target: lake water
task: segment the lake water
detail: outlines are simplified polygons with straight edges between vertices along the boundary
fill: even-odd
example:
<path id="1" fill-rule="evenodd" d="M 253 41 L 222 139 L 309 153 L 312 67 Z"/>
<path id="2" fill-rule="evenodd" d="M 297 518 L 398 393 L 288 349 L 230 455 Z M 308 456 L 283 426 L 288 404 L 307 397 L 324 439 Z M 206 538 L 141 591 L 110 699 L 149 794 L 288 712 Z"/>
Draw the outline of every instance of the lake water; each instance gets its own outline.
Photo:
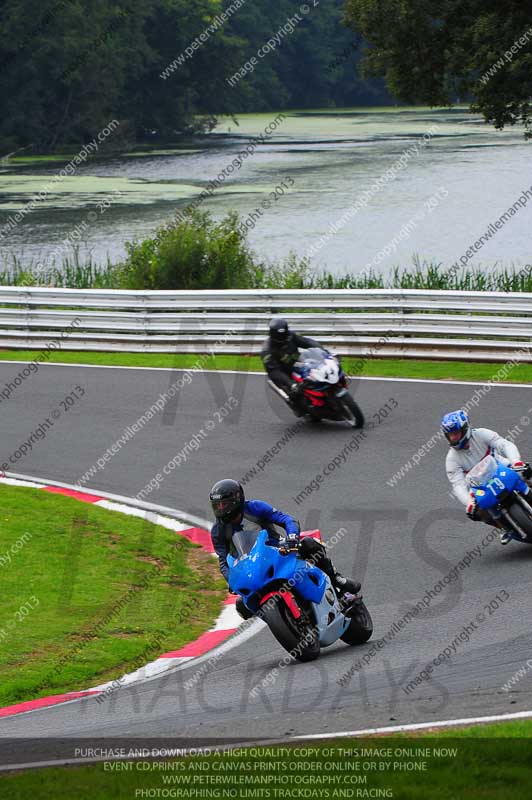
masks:
<path id="1" fill-rule="evenodd" d="M 201 207 L 219 216 L 233 208 L 248 222 L 250 243 L 259 256 L 282 260 L 291 250 L 300 256 L 313 252 L 312 265 L 338 273 L 359 272 L 371 266 L 387 272 L 393 265 L 410 266 L 414 255 L 450 266 L 528 189 L 531 193 L 528 203 L 491 237 L 468 263 L 489 268 L 496 264 L 518 268 L 532 262 L 530 243 L 532 196 L 531 143 L 527 145 L 519 128 L 498 132 L 463 109 L 437 111 L 425 109 L 389 108 L 296 112 L 286 112 L 273 133 L 230 173 L 212 196 L 204 200 Z M 1 241 L 2 257 L 14 253 L 25 263 L 65 255 L 78 236 L 81 253 L 90 253 L 97 261 L 118 260 L 124 253 L 124 241 L 147 236 L 193 199 L 228 166 L 251 139 L 263 133 L 277 115 L 269 113 L 222 121 L 214 132 L 196 141 L 187 149 L 96 159 L 78 167 L 74 175 L 57 179 L 62 162 L 20 165 L 0 163 L 0 229 L 48 184 L 52 187 Z"/>

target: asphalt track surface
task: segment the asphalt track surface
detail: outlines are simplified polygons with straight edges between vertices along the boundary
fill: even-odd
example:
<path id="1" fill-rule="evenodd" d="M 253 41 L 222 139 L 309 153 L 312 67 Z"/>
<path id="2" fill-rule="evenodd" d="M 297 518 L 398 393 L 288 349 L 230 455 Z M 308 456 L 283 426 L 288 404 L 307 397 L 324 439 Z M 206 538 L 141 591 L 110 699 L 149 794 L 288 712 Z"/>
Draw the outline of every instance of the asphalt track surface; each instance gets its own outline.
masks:
<path id="1" fill-rule="evenodd" d="M 249 694 L 286 655 L 266 628 L 225 653 L 193 689 L 183 685 L 199 668 L 196 664 L 132 688 L 123 688 L 100 706 L 92 698 L 0 720 L 0 737 L 70 737 L 171 736 L 196 743 L 214 739 L 294 736 L 526 710 L 530 707 L 531 670 L 511 694 L 501 690 L 504 683 L 531 657 L 532 548 L 512 543 L 504 549 L 495 540 L 415 618 L 343 686 L 338 682 L 372 646 L 372 641 L 353 649 L 340 642 L 323 651 L 319 660 L 309 664 L 293 663 L 279 671 L 274 681 L 254 697 Z M 463 510 L 449 498 L 444 466 L 445 446 L 440 442 L 393 489 L 386 482 L 435 431 L 442 413 L 460 406 L 474 393 L 476 385 L 369 380 L 357 382 L 354 393 L 373 426 L 341 467 L 325 478 L 319 489 L 297 505 L 293 499 L 340 452 L 355 433 L 339 425 L 304 426 L 246 487 L 248 496 L 267 499 L 300 519 L 303 528 L 321 527 L 325 541 L 343 526 L 347 531 L 330 554 L 341 570 L 362 580 L 364 597 L 373 615 L 376 641 L 491 531 L 486 526 L 466 520 Z M 262 376 L 200 373 L 179 393 L 178 402 L 153 418 L 86 486 L 134 497 L 232 395 L 239 407 L 215 425 L 198 447 L 146 500 L 209 518 L 208 492 L 212 483 L 223 476 L 242 477 L 297 421 L 267 389 Z M 56 408 L 63 412 L 43 439 L 10 470 L 73 484 L 178 376 L 180 372 L 43 366 L 0 404 L 2 422 L 1 461 L 5 461 Z M 477 423 L 506 432 L 532 405 L 531 389 L 500 385 L 484 396 L 474 417 Z M 407 695 L 401 688 L 457 637 L 478 614 L 485 614 L 468 641 L 461 641 L 453 657 L 435 668 L 432 677 Z M 59 403 L 77 385 L 85 389 L 85 395 L 65 413 Z M 22 369 L 18 364 L 1 363 L 0 388 Z M 519 439 L 522 455 L 532 457 L 531 427 Z M 486 606 L 503 590 L 510 596 L 491 615 Z M 394 407 L 385 420 L 372 416 L 387 404 Z"/>

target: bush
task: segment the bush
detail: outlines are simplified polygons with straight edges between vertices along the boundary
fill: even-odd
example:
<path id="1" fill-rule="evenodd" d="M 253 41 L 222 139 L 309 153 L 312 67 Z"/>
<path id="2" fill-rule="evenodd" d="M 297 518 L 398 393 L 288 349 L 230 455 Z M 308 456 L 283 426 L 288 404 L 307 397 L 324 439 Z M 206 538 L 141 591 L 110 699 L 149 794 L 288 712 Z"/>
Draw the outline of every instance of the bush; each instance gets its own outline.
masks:
<path id="1" fill-rule="evenodd" d="M 120 281 L 122 288 L 139 289 L 216 289 L 249 288 L 254 287 L 257 268 L 246 241 L 246 232 L 239 229 L 238 216 L 234 211 L 229 213 L 217 224 L 208 213 L 194 211 L 179 223 L 160 228 L 154 238 L 146 239 L 141 242 L 126 243 L 127 258 L 120 268 Z"/>

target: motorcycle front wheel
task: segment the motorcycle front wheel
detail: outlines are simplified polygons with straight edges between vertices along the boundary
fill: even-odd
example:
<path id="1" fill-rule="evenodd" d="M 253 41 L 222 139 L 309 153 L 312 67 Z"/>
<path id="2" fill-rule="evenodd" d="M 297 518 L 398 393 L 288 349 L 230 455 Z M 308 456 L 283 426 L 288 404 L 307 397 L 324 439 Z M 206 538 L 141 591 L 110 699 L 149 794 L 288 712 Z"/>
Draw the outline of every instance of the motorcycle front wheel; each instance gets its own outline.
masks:
<path id="1" fill-rule="evenodd" d="M 281 597 L 277 595 L 269 599 L 265 605 L 261 607 L 259 615 L 266 623 L 274 636 L 284 649 L 288 651 L 297 661 L 306 662 L 317 659 L 320 653 L 320 647 L 317 630 L 310 624 L 304 628 L 294 618 Z"/>
<path id="2" fill-rule="evenodd" d="M 526 509 L 517 501 L 510 505 L 506 511 L 507 518 L 519 529 L 526 535 L 527 539 L 522 541 L 532 544 L 532 508 L 529 514 Z"/>
<path id="3" fill-rule="evenodd" d="M 348 421 L 353 428 L 363 428 L 365 421 L 364 416 L 359 406 L 349 393 L 347 392 L 343 397 L 339 398 L 341 404 L 344 412 L 344 419 Z"/>

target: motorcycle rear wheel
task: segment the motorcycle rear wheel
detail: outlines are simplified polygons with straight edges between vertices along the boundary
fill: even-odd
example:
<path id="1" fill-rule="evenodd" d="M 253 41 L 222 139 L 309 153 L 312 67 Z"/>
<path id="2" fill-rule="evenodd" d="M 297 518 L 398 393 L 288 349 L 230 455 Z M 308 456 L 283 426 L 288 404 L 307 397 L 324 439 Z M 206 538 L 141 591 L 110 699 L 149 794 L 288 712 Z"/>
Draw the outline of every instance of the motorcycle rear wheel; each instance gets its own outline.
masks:
<path id="1" fill-rule="evenodd" d="M 302 636 L 302 628 L 294 618 L 281 597 L 275 595 L 261 608 L 260 616 L 266 623 L 274 636 L 284 649 L 288 651 L 297 661 L 304 662 L 315 660 L 320 655 L 320 647 L 317 630 L 310 625 Z M 299 605 L 303 603 L 298 599 Z"/>
<path id="2" fill-rule="evenodd" d="M 356 604 L 356 610 L 351 619 L 351 623 L 345 632 L 340 638 L 347 644 L 352 646 L 362 644 L 369 640 L 373 632 L 373 622 L 369 611 L 363 601 L 359 600 Z"/>

